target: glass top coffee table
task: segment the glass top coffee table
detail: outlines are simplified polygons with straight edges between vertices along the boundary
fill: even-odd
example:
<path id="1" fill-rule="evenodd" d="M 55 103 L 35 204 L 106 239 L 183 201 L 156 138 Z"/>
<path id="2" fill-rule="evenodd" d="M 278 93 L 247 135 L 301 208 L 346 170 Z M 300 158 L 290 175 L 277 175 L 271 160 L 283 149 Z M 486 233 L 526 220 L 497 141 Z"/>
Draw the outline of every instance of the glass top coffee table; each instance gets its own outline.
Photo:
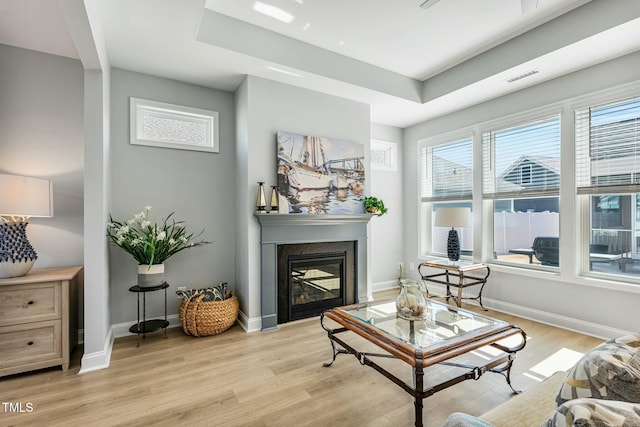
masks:
<path id="1" fill-rule="evenodd" d="M 364 365 L 370 366 L 414 397 L 415 413 L 415 426 L 422 426 L 423 399 L 455 384 L 470 379 L 477 380 L 487 371 L 503 374 L 513 391 L 518 392 L 511 386 L 510 373 L 515 356 L 526 345 L 526 334 L 522 329 L 509 323 L 427 299 L 427 307 L 424 320 L 409 321 L 397 316 L 395 300 L 370 302 L 335 308 L 324 312 L 321 316 L 321 326 L 327 331 L 333 351 L 333 360 L 323 366 L 328 367 L 334 363 L 338 354 L 352 354 Z M 412 367 L 412 384 L 408 384 L 392 369 L 383 365 L 380 358 L 400 360 Z M 358 340 L 349 339 L 349 333 L 355 333 L 373 345 L 374 351 L 362 350 L 361 344 L 352 344 Z M 474 352 L 486 346 L 494 347 L 489 356 L 474 357 Z M 339 325 L 331 326 L 327 318 Z"/>

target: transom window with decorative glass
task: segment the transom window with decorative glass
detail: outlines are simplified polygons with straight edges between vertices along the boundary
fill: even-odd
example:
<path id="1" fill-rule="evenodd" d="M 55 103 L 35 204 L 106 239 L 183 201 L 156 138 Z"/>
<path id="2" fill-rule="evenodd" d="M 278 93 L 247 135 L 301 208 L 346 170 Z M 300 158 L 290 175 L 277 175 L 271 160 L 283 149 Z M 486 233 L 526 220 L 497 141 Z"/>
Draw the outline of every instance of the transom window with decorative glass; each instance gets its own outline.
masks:
<path id="1" fill-rule="evenodd" d="M 397 144 L 393 142 L 375 140 L 371 140 L 370 145 L 370 163 L 372 169 L 376 169 L 390 171 L 397 171 Z"/>
<path id="2" fill-rule="evenodd" d="M 583 247 L 584 257 L 589 259 L 588 271 L 600 274 L 619 275 L 640 278 L 640 97 L 576 110 L 576 176 L 577 192 L 581 197 L 588 198 L 589 220 L 589 232 L 588 245 Z"/>
<path id="3" fill-rule="evenodd" d="M 130 144 L 159 147 L 212 152 L 219 152 L 218 129 L 218 112 L 148 100 L 130 97 Z"/>
<path id="4" fill-rule="evenodd" d="M 457 141 L 428 147 L 422 147 L 421 154 L 421 198 L 426 226 L 430 228 L 424 232 L 430 236 L 430 244 L 424 251 L 440 255 L 447 255 L 447 244 L 449 231 L 453 228 L 457 231 L 462 256 L 472 256 L 473 244 L 473 232 L 472 225 L 467 221 L 463 224 L 444 223 L 438 219 L 438 210 L 442 214 L 447 211 L 442 208 L 458 208 L 470 213 L 472 208 L 473 160 L 473 145 L 471 137 Z M 461 215 L 466 218 L 471 215 Z"/>
<path id="5" fill-rule="evenodd" d="M 483 167 L 483 199 L 493 203 L 493 258 L 503 262 L 531 265 L 559 266 L 559 200 L 560 178 L 560 115 L 522 124 L 512 127 L 492 130 L 482 133 Z"/>

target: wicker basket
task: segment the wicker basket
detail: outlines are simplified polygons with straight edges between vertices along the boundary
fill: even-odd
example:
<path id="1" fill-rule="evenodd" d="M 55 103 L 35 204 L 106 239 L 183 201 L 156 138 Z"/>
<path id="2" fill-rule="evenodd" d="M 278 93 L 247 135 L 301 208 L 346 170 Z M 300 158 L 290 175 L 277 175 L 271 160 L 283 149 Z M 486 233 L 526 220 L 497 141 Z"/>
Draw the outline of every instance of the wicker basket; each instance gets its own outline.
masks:
<path id="1" fill-rule="evenodd" d="M 189 300 L 183 300 L 179 309 L 179 317 L 183 327 L 184 332 L 188 335 L 192 335 L 198 337 L 214 335 L 224 332 L 232 326 L 237 319 L 239 308 L 239 302 L 235 295 L 222 301 L 211 301 L 203 302 L 204 294 L 198 293 L 190 297 Z"/>

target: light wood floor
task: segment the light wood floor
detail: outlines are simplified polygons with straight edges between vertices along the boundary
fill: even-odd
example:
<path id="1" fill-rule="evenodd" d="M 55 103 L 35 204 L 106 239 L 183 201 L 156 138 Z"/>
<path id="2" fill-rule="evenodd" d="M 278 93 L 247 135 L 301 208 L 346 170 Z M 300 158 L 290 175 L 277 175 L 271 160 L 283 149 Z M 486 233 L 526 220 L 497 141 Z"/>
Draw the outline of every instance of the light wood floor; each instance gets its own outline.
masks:
<path id="1" fill-rule="evenodd" d="M 185 336 L 179 328 L 170 329 L 166 341 L 160 331 L 149 335 L 137 349 L 135 337 L 119 338 L 114 345 L 110 368 L 77 376 L 81 349 L 73 353 L 75 357 L 69 370 L 52 369 L 0 378 L 0 401 L 33 405 L 32 413 L 9 413 L 0 405 L 0 426 L 145 426 L 149 425 L 176 426 L 413 426 L 413 400 L 409 395 L 371 368 L 360 365 L 352 355 L 339 355 L 335 364 L 328 369 L 321 366 L 331 358 L 330 344 L 316 317 L 283 325 L 278 330 L 246 334 L 237 324 L 221 335 L 203 338 Z M 527 332 L 529 338 L 526 348 L 517 355 L 512 376 L 515 387 L 525 390 L 555 370 L 566 368 L 559 361 L 563 355 L 577 356 L 598 344 L 603 340 L 490 311 L 488 315 L 517 324 Z M 425 426 L 440 426 L 451 412 L 462 411 L 478 415 L 509 399 L 513 394 L 501 376 L 489 373 L 475 381 L 465 381 L 424 400 Z M 538 369 L 544 361 L 551 362 L 546 374 Z M 376 294 L 376 298 L 391 296 L 387 293 Z M 409 369 L 399 362 L 399 369 Z"/>

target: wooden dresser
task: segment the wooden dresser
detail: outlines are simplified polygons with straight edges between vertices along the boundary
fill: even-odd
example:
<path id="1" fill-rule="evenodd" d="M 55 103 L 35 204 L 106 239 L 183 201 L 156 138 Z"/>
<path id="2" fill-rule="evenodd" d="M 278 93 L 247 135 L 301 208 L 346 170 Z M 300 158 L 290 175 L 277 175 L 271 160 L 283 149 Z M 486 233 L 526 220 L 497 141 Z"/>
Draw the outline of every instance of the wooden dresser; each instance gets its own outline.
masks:
<path id="1" fill-rule="evenodd" d="M 83 267 L 33 269 L 26 276 L 4 279 L 0 279 L 0 376 L 60 365 L 64 371 L 69 367 L 70 353 L 77 344 L 78 330 L 78 293 L 83 284 Z"/>

